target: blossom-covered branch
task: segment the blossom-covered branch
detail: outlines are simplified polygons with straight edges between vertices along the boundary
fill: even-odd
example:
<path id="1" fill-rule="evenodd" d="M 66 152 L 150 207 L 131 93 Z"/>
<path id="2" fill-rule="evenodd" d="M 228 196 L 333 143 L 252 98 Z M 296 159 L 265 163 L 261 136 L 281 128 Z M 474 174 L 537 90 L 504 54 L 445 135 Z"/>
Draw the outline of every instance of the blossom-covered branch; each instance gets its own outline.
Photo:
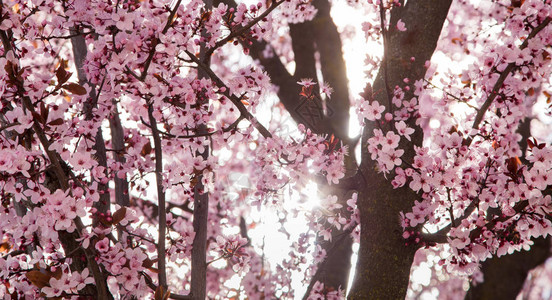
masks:
<path id="1" fill-rule="evenodd" d="M 512 73 L 518 64 L 515 62 L 510 62 L 501 73 L 495 84 L 489 94 L 486 100 L 483 104 L 479 109 L 474 121 L 472 128 L 477 129 L 479 126 L 487 110 L 488 110 L 495 99 L 499 94 L 500 89 L 503 87 L 504 82 L 508 76 Z M 519 48 L 520 52 L 524 50 L 528 45 L 530 40 L 534 37 L 549 24 L 552 20 L 552 18 L 548 17 L 546 19 L 532 30 Z M 468 146 L 472 142 L 469 140 Z"/>

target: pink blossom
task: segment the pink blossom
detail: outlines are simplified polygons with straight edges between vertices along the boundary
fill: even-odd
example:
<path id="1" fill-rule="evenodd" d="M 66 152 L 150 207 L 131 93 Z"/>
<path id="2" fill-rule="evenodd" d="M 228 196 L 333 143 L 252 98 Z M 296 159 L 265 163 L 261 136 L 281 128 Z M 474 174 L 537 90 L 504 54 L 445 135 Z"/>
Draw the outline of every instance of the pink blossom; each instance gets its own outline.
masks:
<path id="1" fill-rule="evenodd" d="M 124 31 L 128 30 L 132 30 L 134 27 L 132 14 L 131 14 L 125 13 L 127 14 L 114 14 L 112 18 L 116 23 L 116 27 L 120 30 Z"/>
<path id="2" fill-rule="evenodd" d="M 316 85 L 316 82 L 313 82 L 313 79 L 309 78 L 304 78 L 299 81 L 296 83 L 304 87 L 310 87 Z"/>
<path id="3" fill-rule="evenodd" d="M 105 252 L 109 250 L 109 241 L 107 238 L 103 238 L 103 239 L 97 242 L 96 241 L 95 248 L 100 252 Z"/>
<path id="4" fill-rule="evenodd" d="M 396 122 L 395 125 L 396 128 L 398 133 L 406 138 L 406 139 L 410 141 L 411 140 L 410 136 L 413 132 L 414 134 L 414 129 L 408 127 L 404 121 L 399 121 L 401 122 Z"/>
<path id="5" fill-rule="evenodd" d="M 383 111 L 385 110 L 385 106 L 381 105 L 376 101 L 372 101 L 372 104 L 367 101 L 363 101 L 359 109 L 360 115 L 361 116 L 371 121 L 379 120 L 382 116 Z"/>
<path id="6" fill-rule="evenodd" d="M 72 272 L 71 277 L 73 284 L 77 290 L 82 290 L 86 285 L 94 283 L 94 279 L 90 276 L 89 277 L 89 272 L 88 268 L 85 268 L 81 273 L 77 272 Z"/>
<path id="7" fill-rule="evenodd" d="M 91 157 L 89 153 L 86 153 L 78 152 L 73 154 L 69 160 L 69 162 L 74 166 L 75 170 L 92 169 L 94 162 Z"/>
<path id="8" fill-rule="evenodd" d="M 329 98 L 333 92 L 333 88 L 328 84 L 330 83 L 325 82 L 321 84 L 320 85 L 320 89 L 322 94 L 324 94 Z"/>
<path id="9" fill-rule="evenodd" d="M 404 22 L 400 19 L 397 22 L 396 26 L 397 30 L 398 30 L 403 32 L 407 30 Z"/>

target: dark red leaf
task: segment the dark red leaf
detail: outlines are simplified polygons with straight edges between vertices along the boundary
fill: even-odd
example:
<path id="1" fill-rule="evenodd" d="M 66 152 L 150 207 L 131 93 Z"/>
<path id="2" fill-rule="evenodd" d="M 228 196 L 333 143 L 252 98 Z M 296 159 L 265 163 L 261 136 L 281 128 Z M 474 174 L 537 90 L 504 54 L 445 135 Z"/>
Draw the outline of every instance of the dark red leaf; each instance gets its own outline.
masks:
<path id="1" fill-rule="evenodd" d="M 63 84 L 68 81 L 72 74 L 72 73 L 66 71 L 65 68 L 66 64 L 63 60 L 60 64 L 60 65 L 55 71 L 58 82 L 58 86 L 62 85 Z"/>
<path id="2" fill-rule="evenodd" d="M 122 220 L 123 220 L 126 215 L 126 207 L 122 207 L 119 209 L 114 213 L 113 214 L 112 218 L 112 222 L 115 226 L 116 225 Z"/>
<path id="3" fill-rule="evenodd" d="M 516 174 L 518 170 L 521 165 L 521 161 L 520 161 L 519 157 L 515 156 L 508 159 L 507 160 L 507 168 L 510 173 L 515 174 Z"/>
<path id="4" fill-rule="evenodd" d="M 64 121 L 62 118 L 58 118 L 54 120 L 53 120 L 48 123 L 48 125 L 53 125 L 58 126 L 56 125 L 61 125 L 65 122 Z"/>
<path id="5" fill-rule="evenodd" d="M 527 142 L 529 149 L 531 149 L 535 146 L 536 140 L 535 138 L 535 143 L 533 143 L 533 142 L 530 137 L 529 139 L 528 137 Z"/>
<path id="6" fill-rule="evenodd" d="M 37 121 L 41 124 L 45 124 L 45 121 L 40 114 L 33 110 L 32 112 L 31 110 L 31 114 L 36 121 Z"/>
<path id="7" fill-rule="evenodd" d="M 63 84 L 62 88 L 72 93 L 73 94 L 80 95 L 84 95 L 87 93 L 85 88 L 80 85 L 76 83 L 69 83 L 64 85 Z"/>
<path id="8" fill-rule="evenodd" d="M 49 274 L 47 274 L 37 270 L 28 271 L 25 275 L 30 282 L 34 285 L 39 288 L 43 288 L 44 287 L 49 286 L 49 281 L 53 276 Z"/>
<path id="9" fill-rule="evenodd" d="M 149 155 L 151 153 L 152 149 L 151 143 L 149 142 L 147 143 L 142 147 L 141 154 L 143 156 Z"/>

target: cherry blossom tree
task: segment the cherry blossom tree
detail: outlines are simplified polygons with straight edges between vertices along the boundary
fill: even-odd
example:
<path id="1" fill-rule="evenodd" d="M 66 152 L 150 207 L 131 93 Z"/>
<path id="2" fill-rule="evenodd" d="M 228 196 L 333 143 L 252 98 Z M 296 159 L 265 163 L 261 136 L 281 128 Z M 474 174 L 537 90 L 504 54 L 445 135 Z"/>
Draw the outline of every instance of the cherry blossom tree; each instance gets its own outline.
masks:
<path id="1" fill-rule="evenodd" d="M 433 257 L 441 271 L 472 282 L 471 296 L 484 275 L 494 259 L 539 245 L 546 249 L 551 228 L 552 150 L 539 130 L 519 130 L 533 116 L 533 106 L 550 115 L 551 30 L 552 4 L 547 0 L 469 2 L 446 0 L 414 1 L 346 1 L 364 14 L 358 31 L 374 49 L 366 49 L 364 89 L 360 95 L 349 94 L 342 45 L 348 35 L 332 22 L 329 0 L 277 0 L 254 3 L 227 0 L 147 1 L 39 0 L 35 1 L 1 0 L 0 5 L 0 79 L 0 179 L 1 193 L 0 296 L 16 298 L 256 299 L 301 297 L 291 279 L 299 273 L 306 290 L 303 299 L 337 299 L 344 298 L 352 243 L 359 243 L 358 261 L 349 299 L 393 299 L 406 297 L 412 266 Z M 251 238 L 269 214 L 277 218 L 290 246 L 282 260 L 268 260 L 265 254 L 265 240 Z M 362 129 L 358 137 L 349 137 L 349 112 Z M 312 186 L 321 199 L 314 210 L 306 204 Z M 306 224 L 304 232 L 291 232 L 289 223 L 299 219 Z M 444 67 L 435 57 L 446 56 L 451 64 Z"/>

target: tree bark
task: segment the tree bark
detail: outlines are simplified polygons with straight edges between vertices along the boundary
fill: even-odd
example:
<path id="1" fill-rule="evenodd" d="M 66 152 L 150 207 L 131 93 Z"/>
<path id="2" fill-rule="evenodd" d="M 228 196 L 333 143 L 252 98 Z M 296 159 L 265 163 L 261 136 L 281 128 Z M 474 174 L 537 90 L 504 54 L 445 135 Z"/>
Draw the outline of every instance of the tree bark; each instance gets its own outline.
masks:
<path id="1" fill-rule="evenodd" d="M 482 267 L 482 271 L 484 275 L 484 282 L 476 285 L 472 285 L 465 296 L 465 300 L 481 300 L 490 299 L 515 300 L 517 296 L 521 291 L 528 274 L 533 269 L 546 261 L 550 254 L 550 238 L 540 238 L 534 240 L 534 244 L 529 251 L 522 251 L 500 257 L 494 257 L 483 262 Z"/>
<path id="2" fill-rule="evenodd" d="M 197 182 L 193 189 L 194 208 L 193 211 L 193 226 L 195 234 L 193 242 L 193 247 L 191 253 L 191 289 L 190 293 L 193 300 L 202 300 L 207 298 L 206 284 L 207 272 L 207 266 L 206 257 L 207 251 L 209 195 L 205 190 L 202 181 L 203 176 L 197 173 Z M 210 63 L 210 58 L 205 55 L 206 48 L 205 44 L 201 44 L 200 51 L 200 59 L 207 67 Z M 209 146 L 207 146 L 202 153 L 196 151 L 196 157 L 202 157 L 203 160 L 207 160 L 209 155 Z M 205 5 L 205 9 L 212 9 L 213 5 L 213 0 L 204 0 Z M 209 76 L 206 73 L 198 68 L 198 78 L 205 78 Z M 207 128 L 203 123 L 199 127 L 199 134 L 205 133 Z M 204 30 L 201 35 L 205 35 Z"/>
<path id="3" fill-rule="evenodd" d="M 359 194 L 358 203 L 361 219 L 361 239 L 356 272 L 352 289 L 348 299 L 404 299 L 408 286 L 410 270 L 416 250 L 415 246 L 405 246 L 398 213 L 411 209 L 417 194 L 407 187 L 393 189 L 389 181 L 376 171 L 377 167 L 366 149 L 367 142 L 373 133 L 373 124 L 368 123 L 364 130 L 362 140 L 362 159 L 360 171 L 366 181 Z M 374 98 L 382 105 L 386 105 L 386 112 L 392 111 L 390 104 L 392 95 L 388 87 L 405 87 L 404 78 L 409 78 L 411 84 L 423 78 L 426 72 L 425 62 L 430 59 L 436 47 L 439 36 L 452 1 L 448 0 L 432 0 L 430 1 L 408 1 L 406 5 L 392 8 L 390 19 L 390 29 L 386 32 L 384 61 L 374 83 Z M 399 147 L 405 150 L 402 160 L 411 162 L 415 154 L 413 145 L 404 142 Z M 412 117 L 408 125 L 416 130 L 416 136 L 411 137 L 414 144 L 421 145 L 423 137 L 420 128 L 415 125 L 415 121 Z M 407 29 L 404 33 L 393 29 L 398 20 L 403 20 Z M 412 99 L 413 85 L 405 93 L 405 99 Z"/>
<path id="4" fill-rule="evenodd" d="M 97 107 L 97 100 L 96 87 L 89 82 L 83 69 L 83 66 L 87 53 L 86 41 L 83 35 L 77 35 L 71 38 L 72 48 L 74 59 L 74 61 L 77 71 L 79 83 L 82 87 L 87 84 L 92 87 L 84 106 L 85 119 L 89 121 L 95 119 L 94 111 Z M 94 159 L 98 161 L 98 165 L 103 167 L 107 170 L 107 158 L 105 143 L 103 136 L 103 131 L 101 127 L 99 127 L 94 138 L 94 144 L 92 147 L 95 152 Z M 108 184 L 92 179 L 98 183 L 98 190 L 100 197 L 99 201 L 95 202 L 93 206 L 96 210 L 98 214 L 106 214 L 110 207 L 110 196 L 108 190 Z M 100 222 L 100 218 L 95 218 L 93 221 L 93 226 L 98 226 Z M 71 31 L 72 34 L 77 34 L 80 32 L 73 28 Z M 104 171 L 105 175 L 107 175 L 107 171 Z"/>
<path id="5" fill-rule="evenodd" d="M 313 5 L 319 10 L 319 14 L 312 21 L 299 24 L 290 25 L 290 32 L 292 39 L 296 64 L 296 71 L 291 75 L 277 55 L 267 56 L 263 54 L 267 48 L 272 48 L 268 42 L 252 40 L 250 44 L 241 44 L 249 50 L 249 54 L 253 59 L 258 60 L 270 77 L 273 84 L 279 87 L 277 94 L 281 102 L 296 122 L 303 124 L 314 132 L 321 134 L 333 134 L 342 141 L 348 142 L 348 131 L 349 101 L 347 85 L 347 79 L 339 34 L 329 14 L 330 6 L 328 0 L 314 0 Z M 306 117 L 303 112 L 304 102 L 300 96 L 301 88 L 296 82 L 302 78 L 311 78 L 317 80 L 314 55 L 316 50 L 319 50 L 323 76 L 334 89 L 334 95 L 328 103 L 333 113 L 327 116 L 323 114 L 320 99 L 313 99 L 311 108 L 316 110 L 317 116 Z M 233 0 L 215 0 L 214 5 L 222 3 L 235 8 L 238 4 Z"/>
<path id="6" fill-rule="evenodd" d="M 361 235 L 357 266 L 352 289 L 349 295 L 349 299 L 404 299 L 409 281 L 410 270 L 416 250 L 415 246 L 405 246 L 404 240 L 401 235 L 402 231 L 399 220 L 399 212 L 411 208 L 412 193 L 406 188 L 392 190 L 389 183 L 382 175 L 373 173 L 373 176 L 367 177 L 366 188 L 360 193 Z"/>
<path id="7" fill-rule="evenodd" d="M 117 104 L 114 100 L 113 105 L 113 111 L 111 116 L 109 120 L 111 132 L 111 140 L 113 151 L 113 159 L 122 165 L 126 162 L 124 144 L 124 129 L 121 122 L 118 112 Z M 116 176 L 114 177 L 115 193 L 115 202 L 122 207 L 130 207 L 129 184 L 126 175 L 123 179 Z"/>
<path id="8" fill-rule="evenodd" d="M 349 124 L 349 113 L 350 105 L 346 67 L 343 57 L 342 44 L 338 30 L 331 17 L 330 12 L 331 6 L 328 0 L 316 0 L 312 2 L 318 12 L 314 19 L 310 23 L 316 48 L 320 56 L 320 63 L 322 76 L 324 81 L 329 83 L 333 90 L 330 100 L 326 100 L 326 104 L 331 111 L 328 115 L 326 121 L 331 129 L 331 133 L 343 140 L 347 144 L 353 146 L 348 142 Z"/>

